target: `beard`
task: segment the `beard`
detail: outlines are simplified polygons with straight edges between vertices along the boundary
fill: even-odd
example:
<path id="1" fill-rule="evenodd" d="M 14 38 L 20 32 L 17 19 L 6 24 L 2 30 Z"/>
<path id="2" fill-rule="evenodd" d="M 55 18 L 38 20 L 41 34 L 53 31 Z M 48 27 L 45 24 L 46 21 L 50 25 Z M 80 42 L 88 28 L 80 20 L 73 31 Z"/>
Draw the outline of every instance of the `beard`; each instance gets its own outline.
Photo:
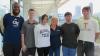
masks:
<path id="1" fill-rule="evenodd" d="M 20 12 L 20 9 L 19 12 L 17 12 L 13 10 L 13 15 L 18 16 Z"/>

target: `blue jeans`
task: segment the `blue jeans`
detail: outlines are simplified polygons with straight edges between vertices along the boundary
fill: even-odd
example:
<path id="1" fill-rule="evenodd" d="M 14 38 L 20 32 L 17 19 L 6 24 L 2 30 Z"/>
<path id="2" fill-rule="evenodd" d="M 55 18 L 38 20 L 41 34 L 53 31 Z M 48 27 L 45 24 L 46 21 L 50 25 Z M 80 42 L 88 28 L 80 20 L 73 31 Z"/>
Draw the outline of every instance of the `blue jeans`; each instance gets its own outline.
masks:
<path id="1" fill-rule="evenodd" d="M 60 56 L 60 47 L 50 47 L 49 56 Z"/>
<path id="2" fill-rule="evenodd" d="M 63 56 L 75 56 L 76 54 L 76 48 L 69 48 L 62 46 Z"/>

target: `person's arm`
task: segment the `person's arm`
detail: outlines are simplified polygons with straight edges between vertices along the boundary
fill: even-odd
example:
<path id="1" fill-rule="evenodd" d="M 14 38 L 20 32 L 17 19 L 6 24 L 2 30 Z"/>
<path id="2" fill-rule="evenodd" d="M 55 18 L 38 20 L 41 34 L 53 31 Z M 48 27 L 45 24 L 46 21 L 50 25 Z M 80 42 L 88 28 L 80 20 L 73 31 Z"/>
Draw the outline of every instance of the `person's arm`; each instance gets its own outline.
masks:
<path id="1" fill-rule="evenodd" d="M 25 24 L 24 19 L 21 15 L 20 18 L 22 19 L 21 22 L 20 31 L 21 29 L 21 39 L 22 49 L 24 45 L 25 46 L 24 42 L 24 38 L 25 30 Z"/>
<path id="2" fill-rule="evenodd" d="M 20 30 L 22 30 L 22 29 L 24 25 L 24 19 L 21 15 L 20 18 L 22 19 L 21 22 Z"/>
<path id="3" fill-rule="evenodd" d="M 77 35 L 77 40 L 79 40 L 79 35 L 81 30 L 80 30 L 79 26 L 81 26 L 81 24 L 82 20 L 81 22 L 82 17 L 81 17 L 77 20 L 76 25 L 77 23 L 77 31 L 76 29 Z"/>
<path id="4" fill-rule="evenodd" d="M 21 38 L 22 44 L 22 51 L 25 52 L 26 51 L 26 47 L 24 39 L 24 34 L 21 34 Z"/>
<path id="5" fill-rule="evenodd" d="M 97 40 L 100 34 L 100 30 L 98 22 L 96 20 L 95 28 L 96 32 L 95 30 L 95 40 Z"/>
<path id="6" fill-rule="evenodd" d="M 63 32 L 64 34 L 63 30 L 64 32 L 63 27 L 64 24 L 60 26 L 60 33 L 61 37 L 60 35 L 61 38 L 60 38 L 62 42 L 63 36 Z"/>
<path id="7" fill-rule="evenodd" d="M 80 30 L 78 25 L 76 23 L 76 37 L 78 37 L 80 33 Z"/>
<path id="8" fill-rule="evenodd" d="M 3 37 L 3 34 L 1 30 L 1 19 L 0 22 L 0 32 Z"/>
<path id="9" fill-rule="evenodd" d="M 25 39 L 24 35 L 25 33 L 25 25 L 23 23 L 21 31 L 21 41 L 22 47 L 22 51 L 26 51 Z"/>
<path id="10" fill-rule="evenodd" d="M 61 38 L 63 34 L 63 25 L 60 26 Z"/>
<path id="11" fill-rule="evenodd" d="M 1 26 L 0 29 L 0 33 L 2 34 L 1 30 Z"/>
<path id="12" fill-rule="evenodd" d="M 4 36 L 2 31 L 0 27 L 0 32 L 2 36 Z"/>
<path id="13" fill-rule="evenodd" d="M 38 30 L 38 25 L 35 25 L 34 31 L 35 43 L 35 47 L 38 43 L 38 38 L 39 32 L 38 34 L 39 28 Z"/>
<path id="14" fill-rule="evenodd" d="M 23 47 L 24 45 L 25 47 L 24 39 L 24 35 L 25 34 L 21 33 L 21 37 L 22 43 L 22 49 Z"/>
<path id="15" fill-rule="evenodd" d="M 1 18 L 0 23 L 0 27 L 1 35 L 4 36 L 4 30 L 6 27 L 7 23 L 7 19 L 6 19 L 8 14 L 5 14 L 4 17 Z"/>
<path id="16" fill-rule="evenodd" d="M 100 35 L 100 32 L 96 32 L 95 35 L 95 39 L 97 40 Z"/>
<path id="17" fill-rule="evenodd" d="M 3 25 L 5 30 L 7 23 L 7 18 L 6 20 L 7 16 L 6 14 L 3 18 Z"/>

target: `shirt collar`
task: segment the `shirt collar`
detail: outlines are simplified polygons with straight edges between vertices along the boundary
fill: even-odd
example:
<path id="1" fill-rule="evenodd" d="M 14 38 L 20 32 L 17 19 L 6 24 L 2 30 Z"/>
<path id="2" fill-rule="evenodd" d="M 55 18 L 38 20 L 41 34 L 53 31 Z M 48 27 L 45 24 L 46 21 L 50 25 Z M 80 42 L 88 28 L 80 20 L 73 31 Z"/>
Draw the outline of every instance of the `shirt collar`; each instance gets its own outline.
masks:
<path id="1" fill-rule="evenodd" d="M 29 24 L 35 24 L 35 21 L 34 23 L 30 23 L 28 19 L 27 22 Z"/>
<path id="2" fill-rule="evenodd" d="M 12 12 L 11 15 L 12 16 L 14 16 Z M 15 17 L 20 17 L 20 15 L 19 15 Z"/>
<path id="3" fill-rule="evenodd" d="M 53 31 L 56 31 L 58 28 L 58 26 L 56 26 L 55 30 L 54 30 L 51 28 L 49 28 Z"/>

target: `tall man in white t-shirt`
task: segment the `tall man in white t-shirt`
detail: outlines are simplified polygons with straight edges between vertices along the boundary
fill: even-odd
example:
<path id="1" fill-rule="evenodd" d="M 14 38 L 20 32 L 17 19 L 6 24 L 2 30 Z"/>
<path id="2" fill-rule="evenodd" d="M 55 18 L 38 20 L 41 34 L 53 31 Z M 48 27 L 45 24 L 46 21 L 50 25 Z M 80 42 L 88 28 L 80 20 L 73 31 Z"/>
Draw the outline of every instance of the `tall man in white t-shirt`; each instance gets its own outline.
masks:
<path id="1" fill-rule="evenodd" d="M 90 7 L 85 7 L 82 9 L 82 13 L 83 15 L 78 21 L 78 25 L 80 29 L 80 34 L 78 40 L 78 45 L 77 52 L 77 56 L 84 56 L 84 54 L 87 56 L 94 56 L 94 43 L 97 38 L 96 38 L 99 34 L 99 25 L 97 21 L 92 17 L 90 15 L 90 10 L 91 12 Z"/>

